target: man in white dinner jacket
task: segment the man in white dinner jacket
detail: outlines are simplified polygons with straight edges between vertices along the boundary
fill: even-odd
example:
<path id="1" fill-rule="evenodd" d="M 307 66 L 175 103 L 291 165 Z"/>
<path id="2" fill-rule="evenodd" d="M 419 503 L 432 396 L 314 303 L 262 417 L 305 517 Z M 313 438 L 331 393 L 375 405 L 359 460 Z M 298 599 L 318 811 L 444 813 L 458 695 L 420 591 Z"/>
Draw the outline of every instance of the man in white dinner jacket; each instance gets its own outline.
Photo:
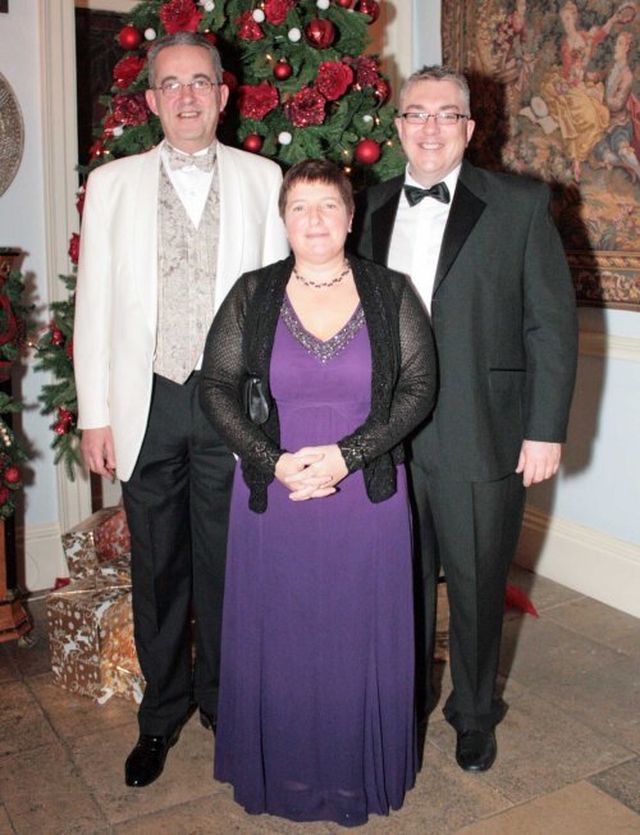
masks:
<path id="1" fill-rule="evenodd" d="M 239 274 L 285 257 L 289 252 L 277 205 L 282 172 L 274 162 L 223 145 L 215 139 L 219 118 L 229 96 L 217 50 L 201 35 L 183 31 L 157 41 L 148 52 L 149 85 L 146 104 L 160 119 L 166 139 L 149 152 L 121 159 L 95 169 L 88 179 L 82 223 L 75 320 L 74 359 L 83 455 L 88 468 L 102 476 L 120 478 L 132 543 L 132 583 L 136 647 L 147 687 L 138 713 L 140 736 L 125 765 L 125 782 L 131 786 L 147 786 L 162 773 L 167 753 L 195 704 L 204 725 L 215 729 L 219 673 L 220 634 L 228 508 L 234 460 L 200 410 L 198 395 L 200 356 L 214 313 Z M 196 663 L 191 660 L 191 612 L 195 614 Z"/>

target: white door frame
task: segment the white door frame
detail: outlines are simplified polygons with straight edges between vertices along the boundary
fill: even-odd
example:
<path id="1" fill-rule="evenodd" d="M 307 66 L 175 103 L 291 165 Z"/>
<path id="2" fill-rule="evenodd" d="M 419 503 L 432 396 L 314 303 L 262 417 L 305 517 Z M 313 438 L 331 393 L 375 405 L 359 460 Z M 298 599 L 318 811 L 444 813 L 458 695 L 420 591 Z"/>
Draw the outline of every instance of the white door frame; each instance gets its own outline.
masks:
<path id="1" fill-rule="evenodd" d="M 71 233 L 78 230 L 78 215 L 75 207 L 77 187 L 76 169 L 78 158 L 77 134 L 75 31 L 75 7 L 69 0 L 39 0 L 39 12 L 42 49 L 41 66 L 43 134 L 47 139 L 43 148 L 45 199 L 45 231 L 48 298 L 50 302 L 67 299 L 67 291 L 57 276 L 71 273 L 71 265 L 67 251 Z M 86 473 L 78 473 L 74 482 L 68 479 L 63 466 L 57 466 L 57 493 L 58 515 L 61 530 L 66 531 L 91 513 L 91 494 L 90 481 Z M 76 0 L 75 6 L 107 11 L 128 12 L 135 4 L 136 0 Z"/>

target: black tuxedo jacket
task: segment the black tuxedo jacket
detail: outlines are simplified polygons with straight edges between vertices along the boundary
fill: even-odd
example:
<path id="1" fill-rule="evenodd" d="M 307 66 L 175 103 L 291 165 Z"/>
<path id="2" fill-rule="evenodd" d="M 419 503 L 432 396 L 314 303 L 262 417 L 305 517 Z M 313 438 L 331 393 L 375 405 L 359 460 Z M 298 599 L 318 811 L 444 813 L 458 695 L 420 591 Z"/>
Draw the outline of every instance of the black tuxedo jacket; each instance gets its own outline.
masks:
<path id="1" fill-rule="evenodd" d="M 442 243 L 432 297 L 431 313 L 438 358 L 439 380 L 436 407 L 430 419 L 412 439 L 413 459 L 427 471 L 464 481 L 486 481 L 499 479 L 515 470 L 523 439 L 564 442 L 575 378 L 577 355 L 575 296 L 561 242 L 550 214 L 549 190 L 544 184 L 525 178 L 480 170 L 463 161 Z M 400 177 L 369 188 L 359 197 L 351 246 L 359 255 L 385 265 L 404 177 Z"/>

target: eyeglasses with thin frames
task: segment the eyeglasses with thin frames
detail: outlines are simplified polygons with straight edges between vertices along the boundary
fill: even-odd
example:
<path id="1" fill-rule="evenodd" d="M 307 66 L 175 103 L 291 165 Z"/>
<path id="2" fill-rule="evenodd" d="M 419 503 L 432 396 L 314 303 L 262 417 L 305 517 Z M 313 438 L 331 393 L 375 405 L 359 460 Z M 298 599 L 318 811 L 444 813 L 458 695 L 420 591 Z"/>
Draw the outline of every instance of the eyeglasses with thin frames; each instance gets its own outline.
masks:
<path id="1" fill-rule="evenodd" d="M 463 114 L 450 111 L 442 111 L 434 114 L 418 111 L 408 111 L 397 115 L 410 125 L 423 125 L 428 123 L 429 118 L 433 118 L 435 124 L 439 126 L 452 126 L 457 124 L 460 120 L 470 118 L 469 114 Z"/>
<path id="2" fill-rule="evenodd" d="M 167 80 L 157 87 L 151 89 L 162 91 L 160 92 L 167 98 L 175 98 L 181 94 L 184 88 L 189 88 L 194 95 L 204 96 L 210 93 L 215 86 L 219 86 L 222 82 L 216 82 L 206 78 L 199 78 L 187 83 L 182 83 L 176 80 Z"/>

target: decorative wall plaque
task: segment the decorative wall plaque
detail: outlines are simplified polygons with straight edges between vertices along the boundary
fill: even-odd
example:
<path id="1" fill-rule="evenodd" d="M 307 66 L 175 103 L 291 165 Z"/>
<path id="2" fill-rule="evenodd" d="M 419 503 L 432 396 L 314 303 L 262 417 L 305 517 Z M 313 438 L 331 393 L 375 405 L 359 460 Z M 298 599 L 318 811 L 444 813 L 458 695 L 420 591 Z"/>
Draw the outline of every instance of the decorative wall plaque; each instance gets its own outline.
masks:
<path id="1" fill-rule="evenodd" d="M 18 170 L 22 157 L 24 145 L 24 125 L 20 108 L 16 96 L 5 77 L 0 72 L 0 195 L 4 194 L 13 180 Z"/>

